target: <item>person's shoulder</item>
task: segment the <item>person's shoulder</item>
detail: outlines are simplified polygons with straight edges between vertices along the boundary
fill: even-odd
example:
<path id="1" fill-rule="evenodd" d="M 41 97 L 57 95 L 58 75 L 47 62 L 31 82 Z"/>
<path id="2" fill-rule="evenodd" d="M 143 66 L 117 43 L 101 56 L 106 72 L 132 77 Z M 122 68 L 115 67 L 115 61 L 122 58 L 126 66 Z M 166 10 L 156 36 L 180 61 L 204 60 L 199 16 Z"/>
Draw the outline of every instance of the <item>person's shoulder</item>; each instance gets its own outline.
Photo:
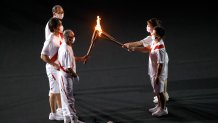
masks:
<path id="1" fill-rule="evenodd" d="M 49 21 L 47 21 L 46 24 L 45 29 L 48 30 L 49 30 L 49 26 L 48 25 Z"/>
<path id="2" fill-rule="evenodd" d="M 142 40 L 152 40 L 151 35 L 147 35 L 149 36 L 147 36 Z"/>
<path id="3" fill-rule="evenodd" d="M 50 43 L 54 38 L 54 34 L 52 32 L 45 41 L 46 42 Z"/>
<path id="4" fill-rule="evenodd" d="M 49 31 L 49 25 L 48 27 L 49 23 L 49 21 L 54 17 L 50 17 L 48 21 L 46 23 L 46 27 Z"/>
<path id="5" fill-rule="evenodd" d="M 159 43 L 164 45 L 164 40 L 162 38 L 159 42 Z"/>
<path id="6" fill-rule="evenodd" d="M 59 49 L 63 50 L 67 50 L 67 44 L 64 42 L 60 45 Z"/>
<path id="7" fill-rule="evenodd" d="M 54 33 L 51 33 L 48 38 L 48 39 L 53 40 L 55 36 Z"/>

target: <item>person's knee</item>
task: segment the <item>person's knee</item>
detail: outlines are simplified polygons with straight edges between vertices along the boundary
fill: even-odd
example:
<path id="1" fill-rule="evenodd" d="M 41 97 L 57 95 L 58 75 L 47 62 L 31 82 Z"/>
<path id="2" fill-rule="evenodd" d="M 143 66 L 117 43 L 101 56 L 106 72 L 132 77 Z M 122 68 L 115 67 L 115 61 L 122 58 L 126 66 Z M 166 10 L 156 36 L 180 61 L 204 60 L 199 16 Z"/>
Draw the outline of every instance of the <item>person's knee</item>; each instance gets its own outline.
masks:
<path id="1" fill-rule="evenodd" d="M 56 94 L 52 93 L 50 93 L 50 99 L 54 100 L 56 98 Z"/>

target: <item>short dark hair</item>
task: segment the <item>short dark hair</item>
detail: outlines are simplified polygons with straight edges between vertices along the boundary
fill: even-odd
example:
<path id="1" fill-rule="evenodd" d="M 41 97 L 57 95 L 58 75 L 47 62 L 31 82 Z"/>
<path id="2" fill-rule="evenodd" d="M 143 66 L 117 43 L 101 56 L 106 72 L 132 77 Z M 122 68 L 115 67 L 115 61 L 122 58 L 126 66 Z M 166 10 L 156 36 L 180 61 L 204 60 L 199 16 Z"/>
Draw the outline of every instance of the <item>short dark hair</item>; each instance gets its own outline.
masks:
<path id="1" fill-rule="evenodd" d="M 63 32 L 64 38 L 66 40 L 68 40 L 70 33 L 73 33 L 73 36 L 75 36 L 74 32 L 72 30 L 68 29 Z"/>
<path id="2" fill-rule="evenodd" d="M 160 26 L 156 26 L 157 27 L 154 27 L 155 32 L 156 30 L 156 34 L 162 38 L 164 37 L 165 33 L 165 29 L 164 28 Z"/>
<path id="3" fill-rule="evenodd" d="M 48 23 L 49 28 L 51 32 L 54 32 L 54 28 L 56 28 L 61 25 L 61 20 L 57 18 L 51 18 Z"/>
<path id="4" fill-rule="evenodd" d="M 150 19 L 146 22 L 152 25 L 150 26 L 156 27 L 157 26 L 161 26 L 161 21 L 159 19 L 155 18 L 152 18 Z"/>

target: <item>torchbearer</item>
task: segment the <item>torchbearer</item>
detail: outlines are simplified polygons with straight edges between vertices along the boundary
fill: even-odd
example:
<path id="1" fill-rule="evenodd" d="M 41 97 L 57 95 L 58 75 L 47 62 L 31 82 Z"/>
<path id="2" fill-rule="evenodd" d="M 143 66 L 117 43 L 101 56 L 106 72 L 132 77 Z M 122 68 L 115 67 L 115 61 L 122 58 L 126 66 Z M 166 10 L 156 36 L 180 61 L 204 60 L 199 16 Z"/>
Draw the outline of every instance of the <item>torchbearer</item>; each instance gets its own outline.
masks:
<path id="1" fill-rule="evenodd" d="M 76 61 L 79 61 L 84 62 L 87 58 L 87 56 L 86 55 L 82 57 L 75 57 L 74 54 L 73 50 L 71 45 L 75 42 L 75 36 L 72 30 L 65 30 L 64 33 L 64 41 L 60 47 L 58 51 L 58 61 L 60 66 L 59 79 L 60 92 L 61 94 L 62 108 L 64 119 L 64 123 L 70 123 L 68 122 L 75 123 L 81 123 L 81 121 L 79 121 L 77 116 L 76 114 L 74 94 L 73 86 L 74 82 L 78 82 L 79 80 L 79 76 L 76 71 Z"/>
<path id="2" fill-rule="evenodd" d="M 132 51 L 136 51 L 144 53 L 144 52 L 148 52 L 149 54 L 149 66 L 148 73 L 150 77 L 152 88 L 153 86 L 153 91 L 155 95 L 156 95 L 158 100 L 158 104 L 153 108 L 149 109 L 149 112 L 151 112 L 153 117 L 154 116 L 158 117 L 169 114 L 168 113 L 168 110 L 166 106 L 166 99 L 164 93 L 165 85 L 165 81 L 167 81 L 168 75 L 168 64 L 169 60 L 168 55 L 166 51 L 166 48 L 164 44 L 163 37 L 165 34 L 165 29 L 161 27 L 157 26 L 155 26 L 151 34 L 151 43 L 145 47 L 130 47 L 131 52 Z"/>
<path id="3" fill-rule="evenodd" d="M 145 47 L 149 46 L 152 41 L 152 37 L 151 34 L 153 31 L 154 27 L 158 26 L 162 26 L 161 23 L 162 22 L 158 19 L 156 18 L 152 18 L 148 20 L 147 23 L 147 28 L 146 26 L 147 31 L 149 34 L 148 36 L 143 39 L 139 41 L 125 43 L 123 47 L 130 49 L 133 47 Z M 167 89 L 167 82 L 168 84 L 167 79 L 164 84 L 165 85 L 164 88 L 164 94 L 166 101 L 169 101 L 169 95 Z M 158 103 L 158 99 L 157 96 L 154 96 L 153 102 L 156 103 Z"/>

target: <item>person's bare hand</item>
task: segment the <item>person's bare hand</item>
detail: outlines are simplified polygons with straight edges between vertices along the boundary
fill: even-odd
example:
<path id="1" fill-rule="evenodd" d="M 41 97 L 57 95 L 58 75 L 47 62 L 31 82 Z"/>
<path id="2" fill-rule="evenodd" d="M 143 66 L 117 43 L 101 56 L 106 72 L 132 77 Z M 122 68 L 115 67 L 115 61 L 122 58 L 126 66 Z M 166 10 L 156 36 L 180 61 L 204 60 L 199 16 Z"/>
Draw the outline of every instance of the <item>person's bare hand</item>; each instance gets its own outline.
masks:
<path id="1" fill-rule="evenodd" d="M 125 45 L 124 43 L 122 47 L 125 48 L 129 49 L 130 46 L 129 43 L 125 43 Z"/>
<path id="2" fill-rule="evenodd" d="M 83 62 L 82 60 L 83 64 L 84 64 L 88 63 L 87 62 L 90 57 L 89 55 L 85 55 L 83 58 Z"/>
<path id="3" fill-rule="evenodd" d="M 56 70 L 60 70 L 60 66 L 58 64 L 54 63 L 52 65 Z"/>

